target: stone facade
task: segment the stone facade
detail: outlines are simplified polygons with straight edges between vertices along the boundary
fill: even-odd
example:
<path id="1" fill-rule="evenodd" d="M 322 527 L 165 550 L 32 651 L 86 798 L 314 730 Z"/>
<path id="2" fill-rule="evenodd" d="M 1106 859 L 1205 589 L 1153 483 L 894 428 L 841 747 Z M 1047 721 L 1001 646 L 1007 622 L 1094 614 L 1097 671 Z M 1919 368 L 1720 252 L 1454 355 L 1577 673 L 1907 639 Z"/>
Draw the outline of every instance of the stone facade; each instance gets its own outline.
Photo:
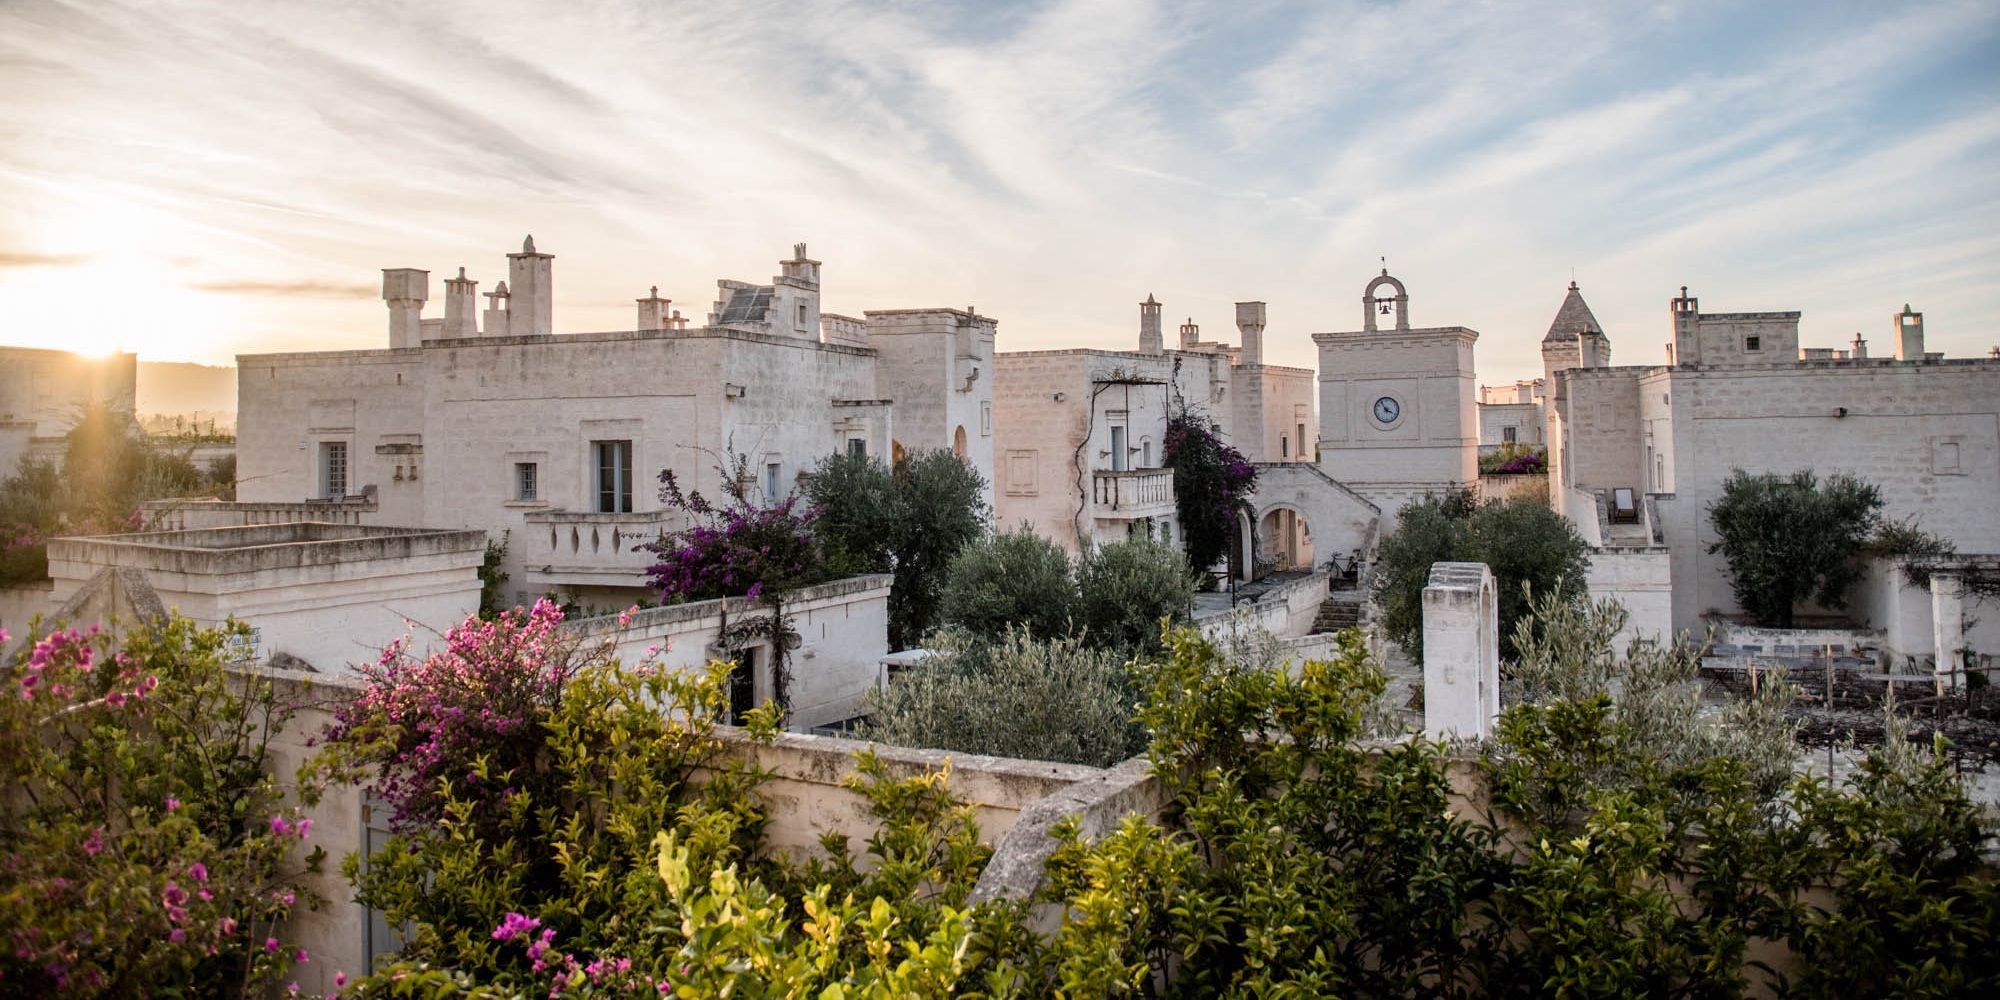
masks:
<path id="1" fill-rule="evenodd" d="M 1478 332 L 1464 327 L 1414 328 L 1409 325 L 1408 295 L 1402 283 L 1384 271 L 1364 289 L 1362 330 L 1312 335 L 1319 348 L 1320 464 L 1326 473 L 1391 514 L 1423 495 L 1475 483 L 1480 435 L 1475 397 L 1473 351 Z M 1393 316 L 1393 325 L 1378 325 L 1377 316 Z"/>
<path id="2" fill-rule="evenodd" d="M 1907 360 L 1860 357 L 1800 359 L 1797 312 L 1705 314 L 1685 291 L 1671 303 L 1676 365 L 1649 367 L 1582 366 L 1553 372 L 1550 413 L 1553 502 L 1594 544 L 1664 546 L 1671 555 L 1673 629 L 1697 629 L 1704 613 L 1734 609 L 1723 556 L 1706 551 L 1715 539 L 1706 516 L 1733 470 L 1787 474 L 1802 469 L 1853 475 L 1880 488 L 1888 518 L 1912 517 L 1966 553 L 2000 552 L 2000 360 L 1945 360 L 1921 351 L 1921 315 L 1906 310 L 1895 321 L 1913 356 Z M 1618 517 L 1620 496 L 1630 500 L 1627 516 Z"/>
<path id="3" fill-rule="evenodd" d="M 1166 349 L 1160 333 L 1161 304 L 1151 296 L 1141 306 L 1138 351 L 1068 350 L 1001 353 L 996 357 L 994 382 L 996 515 L 1003 529 L 1024 523 L 1074 553 L 1085 547 L 1144 533 L 1174 541 L 1179 537 L 1171 473 L 1163 467 L 1166 427 L 1171 414 L 1182 408 L 1208 416 L 1220 428 L 1221 436 L 1253 463 L 1307 463 L 1313 454 L 1312 371 L 1261 363 L 1265 303 L 1236 304 L 1241 347 L 1203 341 L 1192 321 L 1182 325 L 1177 349 Z"/>
<path id="4" fill-rule="evenodd" d="M 900 450 L 954 448 L 989 480 L 993 478 L 990 424 L 994 319 L 952 309 L 884 311 L 859 321 L 819 311 L 820 265 L 799 245 L 768 285 L 722 280 L 706 326 L 693 327 L 657 291 L 638 301 L 636 330 L 553 335 L 547 318 L 552 256 L 534 251 L 532 240 L 510 260 L 512 287 L 489 292 L 484 331 L 469 316 L 476 283 L 462 276 L 449 280 L 446 319 L 424 320 L 425 271 L 385 270 L 392 347 L 372 350 L 239 356 L 239 500 L 289 504 L 364 496 L 376 506 L 369 523 L 477 528 L 508 539 L 507 572 L 520 602 L 556 589 L 588 602 L 623 604 L 636 596 L 648 557 L 633 547 L 682 524 L 657 498 L 657 474 L 671 469 L 685 488 L 720 496 L 723 470 L 739 455 L 752 490 L 772 500 L 792 493 L 817 461 L 831 453 L 861 451 L 886 458 Z"/>
<path id="5" fill-rule="evenodd" d="M 203 626 L 219 626 L 232 617 L 254 628 L 251 643 L 233 652 L 238 663 L 268 663 L 280 654 L 324 672 L 338 672 L 357 662 L 372 662 L 389 640 L 414 632 L 420 645 L 477 611 L 480 587 L 477 571 L 484 554 L 484 533 L 474 530 L 438 531 L 421 529 L 296 523 L 53 539 L 48 546 L 54 603 L 70 604 L 108 572 L 141 573 L 163 610 L 176 611 Z M 58 610 L 58 617 L 84 621 Z"/>
<path id="6" fill-rule="evenodd" d="M 1542 379 L 1518 381 L 1507 386 L 1479 386 L 1479 450 L 1482 455 L 1498 451 L 1509 445 L 1530 448 L 1546 447 L 1546 381 Z"/>

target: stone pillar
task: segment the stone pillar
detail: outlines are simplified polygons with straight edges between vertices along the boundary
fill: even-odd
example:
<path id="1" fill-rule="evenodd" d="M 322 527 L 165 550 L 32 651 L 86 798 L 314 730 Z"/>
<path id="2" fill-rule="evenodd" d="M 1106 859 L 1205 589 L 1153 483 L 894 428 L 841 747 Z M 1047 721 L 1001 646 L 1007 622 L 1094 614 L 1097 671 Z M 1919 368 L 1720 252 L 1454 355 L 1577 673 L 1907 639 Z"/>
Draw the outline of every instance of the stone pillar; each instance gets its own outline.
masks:
<path id="1" fill-rule="evenodd" d="M 1905 309 L 1894 317 L 1896 340 L 1896 359 L 1900 361 L 1924 361 L 1925 349 L 1923 314 L 1913 311 L 1907 303 Z"/>
<path id="2" fill-rule="evenodd" d="M 1423 598 L 1425 735 L 1440 739 L 1480 739 L 1492 735 L 1499 710 L 1497 585 L 1489 568 L 1484 563 L 1433 563 Z"/>
<path id="3" fill-rule="evenodd" d="M 511 335 L 511 295 L 506 280 L 497 282 L 494 292 L 485 293 L 488 303 L 483 316 L 482 327 L 486 337 L 505 337 Z"/>
<path id="4" fill-rule="evenodd" d="M 442 331 L 443 338 L 477 338 L 476 313 L 478 305 L 477 282 L 467 278 L 462 266 L 456 278 L 447 278 L 445 282 L 447 294 L 445 318 Z"/>
<path id="5" fill-rule="evenodd" d="M 428 271 L 417 269 L 383 269 L 383 299 L 389 304 L 390 316 L 390 348 L 415 348 L 421 345 L 421 312 L 428 296 Z"/>
<path id="6" fill-rule="evenodd" d="M 1262 334 L 1265 326 L 1266 304 L 1262 302 L 1237 302 L 1236 307 L 1236 322 L 1240 336 L 1239 363 L 1243 365 L 1262 365 Z"/>
<path id="7" fill-rule="evenodd" d="M 669 309 L 671 300 L 659 297 L 657 286 L 653 286 L 649 297 L 637 300 L 637 331 L 672 329 Z"/>
<path id="8" fill-rule="evenodd" d="M 553 304 L 552 293 L 552 255 L 537 252 L 531 235 L 524 240 L 522 252 L 508 255 L 510 271 L 508 280 L 512 299 L 509 310 L 509 336 L 546 336 L 552 333 Z"/>
<path id="9" fill-rule="evenodd" d="M 1138 352 L 1149 355 L 1161 355 L 1164 349 L 1161 325 L 1161 305 L 1150 293 L 1148 299 L 1141 304 L 1141 326 Z"/>
<path id="10" fill-rule="evenodd" d="M 1930 579 L 1935 668 L 1942 686 L 1955 689 L 1963 687 L 1966 682 L 1963 581 L 1957 573 L 1933 572 Z"/>

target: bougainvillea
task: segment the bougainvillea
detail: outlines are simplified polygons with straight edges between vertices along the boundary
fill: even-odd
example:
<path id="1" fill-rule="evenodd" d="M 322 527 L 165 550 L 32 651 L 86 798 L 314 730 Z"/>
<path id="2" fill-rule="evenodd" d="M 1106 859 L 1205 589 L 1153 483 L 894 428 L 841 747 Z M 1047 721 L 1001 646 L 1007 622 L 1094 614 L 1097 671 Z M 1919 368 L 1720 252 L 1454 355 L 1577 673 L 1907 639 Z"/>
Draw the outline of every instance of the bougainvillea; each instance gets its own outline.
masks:
<path id="1" fill-rule="evenodd" d="M 444 805 L 443 779 L 467 780 L 477 766 L 502 779 L 480 802 L 491 810 L 503 806 L 512 781 L 532 770 L 538 732 L 560 697 L 564 684 L 577 668 L 577 639 L 561 628 L 563 613 L 552 601 L 541 600 L 530 611 L 505 611 L 491 620 L 469 619 L 447 631 L 441 648 L 420 658 L 410 655 L 406 639 L 391 643 L 374 664 L 363 667 L 362 691 L 354 701 L 337 707 L 334 722 L 322 739 L 331 744 L 369 747 L 367 774 L 348 774 L 393 805 L 392 828 L 437 821 Z"/>
<path id="2" fill-rule="evenodd" d="M 100 628 L 51 630 L 6 665 L 0 722 L 0 871 L 0 995 L 71 997 L 162 995 L 235 997 L 264 994 L 302 954 L 266 950 L 260 944 L 305 896 L 301 869 L 317 869 L 319 853 L 302 851 L 311 823 L 282 801 L 278 782 L 265 771 L 267 741 L 288 717 L 268 684 L 226 675 L 220 658 L 227 634 L 174 619 L 114 636 Z"/>
<path id="3" fill-rule="evenodd" d="M 740 495 L 724 507 L 710 503 L 698 492 L 683 493 L 671 469 L 661 473 L 660 500 L 670 507 L 688 512 L 692 525 L 642 547 L 656 554 L 660 561 L 647 568 L 647 582 L 661 591 L 663 603 L 680 603 L 734 596 L 760 597 L 768 591 L 783 592 L 831 578 L 824 547 L 813 529 L 814 512 L 799 507 L 797 497 L 788 497 L 767 505 L 757 505 Z"/>
<path id="4" fill-rule="evenodd" d="M 1249 510 L 1249 497 L 1255 490 L 1256 468 L 1238 451 L 1221 440 L 1216 427 L 1184 411 L 1170 418 L 1164 440 L 1164 464 L 1173 471 L 1177 510 L 1189 564 L 1198 571 L 1205 571 L 1225 556 L 1237 514 Z"/>

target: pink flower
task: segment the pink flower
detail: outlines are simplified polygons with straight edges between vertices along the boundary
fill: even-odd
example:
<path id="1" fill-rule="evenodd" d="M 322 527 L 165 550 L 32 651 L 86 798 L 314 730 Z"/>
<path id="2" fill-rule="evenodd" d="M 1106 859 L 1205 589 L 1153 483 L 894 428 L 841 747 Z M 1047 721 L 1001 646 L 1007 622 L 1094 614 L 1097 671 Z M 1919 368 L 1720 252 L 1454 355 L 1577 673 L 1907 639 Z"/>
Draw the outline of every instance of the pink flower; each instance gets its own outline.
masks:
<path id="1" fill-rule="evenodd" d="M 188 894 L 173 881 L 169 881 L 166 885 L 162 895 L 163 902 L 170 908 L 182 906 L 188 900 Z"/>
<path id="2" fill-rule="evenodd" d="M 270 820 L 269 826 L 273 834 L 281 836 L 288 835 L 293 832 L 293 826 L 281 815 L 274 815 Z"/>
<path id="3" fill-rule="evenodd" d="M 334 984 L 337 988 L 346 986 L 347 978 L 343 972 L 336 972 L 334 979 Z"/>
<path id="4" fill-rule="evenodd" d="M 310 818 L 303 818 L 298 822 L 297 829 L 297 833 L 302 840 L 307 837 L 313 822 Z"/>
<path id="5" fill-rule="evenodd" d="M 267 953 L 275 954 L 279 948 L 279 941 L 274 937 L 267 937 L 264 947 Z"/>
<path id="6" fill-rule="evenodd" d="M 302 964 L 309 963 L 309 958 L 308 951 L 302 948 L 297 950 L 294 955 L 295 962 Z"/>
<path id="7" fill-rule="evenodd" d="M 224 917 L 219 924 L 219 930 L 221 934 L 226 936 L 232 934 L 237 926 L 237 921 L 231 917 Z"/>
<path id="8" fill-rule="evenodd" d="M 189 874 L 197 881 L 204 882 L 208 880 L 208 871 L 204 864 L 197 862 L 188 869 Z"/>
<path id="9" fill-rule="evenodd" d="M 126 701 L 126 695 L 122 692 L 114 690 L 107 695 L 105 700 L 112 708 L 122 708 Z"/>
<path id="10" fill-rule="evenodd" d="M 165 807 L 168 812 L 176 811 L 182 804 L 178 799 L 169 797 L 165 801 Z"/>
<path id="11" fill-rule="evenodd" d="M 102 828 L 93 828 L 82 845 L 88 857 L 96 857 L 103 849 Z"/>
<path id="12" fill-rule="evenodd" d="M 169 940 L 173 943 L 177 944 L 184 943 L 186 939 L 186 933 L 184 929 L 175 928 L 169 935 Z"/>

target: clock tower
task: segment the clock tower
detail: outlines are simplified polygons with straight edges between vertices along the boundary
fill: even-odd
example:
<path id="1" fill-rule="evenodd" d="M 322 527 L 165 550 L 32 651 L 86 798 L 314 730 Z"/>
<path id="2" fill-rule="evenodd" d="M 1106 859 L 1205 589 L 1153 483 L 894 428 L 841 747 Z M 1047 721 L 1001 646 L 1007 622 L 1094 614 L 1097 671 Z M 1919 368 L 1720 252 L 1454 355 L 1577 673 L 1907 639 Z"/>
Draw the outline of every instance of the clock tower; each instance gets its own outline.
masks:
<path id="1" fill-rule="evenodd" d="M 1407 293 L 1402 282 L 1383 269 L 1364 289 L 1362 329 L 1350 332 L 1313 334 L 1319 353 L 1321 470 L 1392 514 L 1424 494 L 1476 483 L 1478 434 L 1473 350 L 1478 332 L 1464 327 L 1411 328 Z"/>

